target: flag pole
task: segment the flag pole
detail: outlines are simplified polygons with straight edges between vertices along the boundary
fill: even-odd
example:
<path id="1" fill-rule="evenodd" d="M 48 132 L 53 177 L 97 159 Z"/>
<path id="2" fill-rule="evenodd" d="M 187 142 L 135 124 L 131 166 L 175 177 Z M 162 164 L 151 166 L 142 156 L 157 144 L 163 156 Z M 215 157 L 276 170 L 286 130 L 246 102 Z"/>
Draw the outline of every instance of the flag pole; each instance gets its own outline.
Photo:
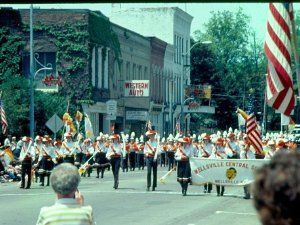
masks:
<path id="1" fill-rule="evenodd" d="M 296 30 L 295 22 L 294 18 L 291 20 L 292 28 L 292 37 L 294 53 L 294 57 L 296 66 L 297 85 L 298 89 L 298 96 L 300 96 L 300 67 L 299 63 L 298 46 Z M 294 17 L 294 15 L 292 16 Z"/>

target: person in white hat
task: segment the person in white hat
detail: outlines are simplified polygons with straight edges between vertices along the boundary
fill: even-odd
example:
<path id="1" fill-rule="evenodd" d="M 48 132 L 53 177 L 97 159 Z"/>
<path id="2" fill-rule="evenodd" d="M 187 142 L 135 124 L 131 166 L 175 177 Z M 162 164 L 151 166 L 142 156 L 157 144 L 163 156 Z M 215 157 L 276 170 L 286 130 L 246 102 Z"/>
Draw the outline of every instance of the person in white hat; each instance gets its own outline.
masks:
<path id="1" fill-rule="evenodd" d="M 128 144 L 129 146 L 129 159 L 130 171 L 134 171 L 136 166 L 135 164 L 136 160 L 136 152 L 138 151 L 138 147 L 136 142 L 135 141 L 134 136 L 135 138 L 135 132 L 132 132 L 130 136 L 130 143 Z"/>
<path id="2" fill-rule="evenodd" d="M 94 167 L 96 167 L 96 171 L 97 175 L 96 178 L 99 178 L 100 171 L 101 173 L 101 178 L 104 178 L 104 173 L 106 168 L 109 169 L 110 165 L 110 164 L 107 158 L 106 159 L 107 148 L 104 142 L 104 140 L 103 136 L 98 136 L 96 139 L 95 150 L 95 154 Z"/>
<path id="3" fill-rule="evenodd" d="M 228 156 L 229 159 L 238 159 L 240 155 L 240 149 L 236 139 L 236 135 L 233 133 L 228 133 L 227 135 L 227 139 L 225 141 L 225 149 L 226 147 L 227 151 L 231 151 L 232 152 L 232 156 L 230 157 Z"/>
<path id="4" fill-rule="evenodd" d="M 274 155 L 276 151 L 276 145 L 274 140 L 269 140 L 268 143 L 268 150 L 265 155 L 264 159 L 271 159 Z"/>
<path id="5" fill-rule="evenodd" d="M 201 135 L 202 137 L 202 143 L 200 142 L 198 146 L 199 150 L 198 158 L 209 158 L 212 153 L 214 147 L 211 141 L 210 135 L 209 135 L 206 133 L 205 133 Z M 210 183 L 205 183 L 204 186 L 204 193 L 211 193 L 212 189 L 212 184 Z"/>
<path id="6" fill-rule="evenodd" d="M 55 158 L 56 157 L 55 152 L 53 146 L 50 145 L 50 139 L 46 137 L 45 136 L 42 140 L 43 144 L 44 144 L 41 149 L 41 152 L 40 152 L 38 164 L 40 165 L 39 173 L 41 178 L 41 186 L 45 186 L 44 185 L 45 176 L 47 176 L 47 186 L 51 185 L 50 184 L 50 174 L 54 167 L 54 163 L 53 161 Z"/>
<path id="7" fill-rule="evenodd" d="M 155 189 L 157 186 L 157 158 L 160 153 L 160 147 L 155 136 L 156 136 L 156 131 L 154 130 L 150 130 L 146 132 L 146 136 L 150 139 L 145 143 L 144 154 L 145 152 L 147 171 L 147 191 L 150 191 L 151 183 L 151 174 L 153 170 L 152 190 L 153 191 L 155 191 Z"/>
<path id="8" fill-rule="evenodd" d="M 110 161 L 114 178 L 114 184 L 113 188 L 115 189 L 118 189 L 119 181 L 119 173 L 121 162 L 121 157 L 125 155 L 125 151 L 120 143 L 119 144 L 120 137 L 118 134 L 114 134 L 110 136 L 110 138 L 112 142 L 109 147 L 107 152 L 106 156 Z"/>
<path id="9" fill-rule="evenodd" d="M 68 132 L 69 133 L 65 133 L 64 136 L 65 139 L 62 144 L 62 148 L 64 153 L 64 162 L 66 162 L 70 163 L 74 165 L 75 157 L 76 146 L 75 142 L 72 141 L 72 134 Z"/>
<path id="10" fill-rule="evenodd" d="M 78 168 L 80 168 L 81 165 L 84 164 L 85 153 L 83 152 L 84 142 L 84 136 L 80 133 L 79 133 L 76 138 L 77 140 L 75 144 L 75 158 L 74 165 Z"/>
<path id="11" fill-rule="evenodd" d="M 161 140 L 160 144 L 161 146 L 160 145 L 161 150 L 160 155 L 160 167 L 163 167 L 161 166 L 165 167 L 166 165 L 166 158 L 167 146 L 166 139 L 163 137 Z"/>
<path id="12" fill-rule="evenodd" d="M 37 183 L 38 177 L 40 177 L 39 171 L 40 169 L 40 164 L 38 163 L 39 161 L 39 156 L 42 150 L 43 143 L 42 142 L 42 136 L 38 135 L 37 135 L 34 140 L 35 140 L 34 144 L 33 144 L 32 148 L 34 155 L 33 162 L 32 162 L 34 170 L 35 176 L 35 183 Z"/>
<path id="13" fill-rule="evenodd" d="M 175 160 L 175 154 L 177 150 L 177 146 L 174 143 L 174 138 L 172 134 L 171 133 L 167 139 L 168 141 L 167 149 L 167 153 L 168 165 L 169 166 L 168 169 L 169 171 L 175 167 L 176 167 Z"/>
<path id="14" fill-rule="evenodd" d="M 226 159 L 231 156 L 232 156 L 232 151 L 225 151 L 229 149 L 224 147 L 224 139 L 219 137 L 219 138 L 216 139 L 214 143 L 214 148 L 212 153 L 209 158 L 218 159 Z M 223 196 L 225 191 L 225 187 L 222 185 L 216 185 L 217 192 L 217 196 Z"/>
<path id="15" fill-rule="evenodd" d="M 192 140 L 188 137 L 182 137 L 184 138 L 179 138 L 179 142 L 183 145 L 180 146 L 179 145 L 175 154 L 175 159 L 177 162 L 177 180 L 180 184 L 182 189 L 182 195 L 186 197 L 188 187 L 188 183 L 192 182 L 191 181 L 191 171 L 189 159 L 194 156 L 193 155 L 193 149 L 190 144 Z"/>
<path id="16" fill-rule="evenodd" d="M 63 163 L 63 152 L 61 147 L 62 145 L 62 141 L 60 140 L 58 140 L 54 142 L 54 149 L 56 156 L 55 161 L 55 165 L 59 165 L 59 164 Z"/>
<path id="17" fill-rule="evenodd" d="M 25 188 L 25 177 L 27 174 L 27 184 L 26 189 L 30 189 L 31 183 L 32 162 L 32 160 L 34 156 L 33 150 L 31 144 L 31 138 L 26 136 L 25 135 L 22 139 L 23 144 L 20 155 L 21 167 L 21 184 L 20 188 Z"/>
<path id="18" fill-rule="evenodd" d="M 94 152 L 94 146 L 93 146 L 90 138 L 88 138 L 84 140 L 83 151 L 84 158 L 83 159 L 82 164 L 87 164 L 86 167 L 86 172 L 82 174 L 85 178 L 87 172 L 87 174 L 89 178 L 92 172 L 92 166 L 94 162 L 92 156 L 93 158 Z M 88 162 L 88 163 L 85 162 L 89 161 Z"/>
<path id="19" fill-rule="evenodd" d="M 255 150 L 251 144 L 249 140 L 248 142 L 245 143 L 242 150 L 240 152 L 240 159 L 255 159 Z M 251 194 L 250 193 L 250 185 L 245 185 L 244 188 L 244 199 L 250 199 Z"/>
<path id="20" fill-rule="evenodd" d="M 145 163 L 144 156 L 144 146 L 145 148 L 144 141 L 144 137 L 142 134 L 141 137 L 139 139 L 138 149 L 137 156 L 137 166 L 140 171 L 140 169 L 144 170 Z"/>

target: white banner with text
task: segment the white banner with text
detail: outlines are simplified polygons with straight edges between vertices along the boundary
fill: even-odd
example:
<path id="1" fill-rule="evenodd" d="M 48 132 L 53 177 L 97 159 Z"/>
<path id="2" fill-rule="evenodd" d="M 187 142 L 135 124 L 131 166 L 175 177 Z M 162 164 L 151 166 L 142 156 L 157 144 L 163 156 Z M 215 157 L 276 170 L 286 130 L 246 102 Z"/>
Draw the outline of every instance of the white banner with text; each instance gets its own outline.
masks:
<path id="1" fill-rule="evenodd" d="M 218 185 L 231 186 L 244 186 L 253 182 L 254 178 L 254 170 L 269 162 L 269 160 L 259 159 L 209 159 L 195 158 L 191 158 L 190 161 L 193 185 L 202 185 L 206 183 L 210 183 Z"/>

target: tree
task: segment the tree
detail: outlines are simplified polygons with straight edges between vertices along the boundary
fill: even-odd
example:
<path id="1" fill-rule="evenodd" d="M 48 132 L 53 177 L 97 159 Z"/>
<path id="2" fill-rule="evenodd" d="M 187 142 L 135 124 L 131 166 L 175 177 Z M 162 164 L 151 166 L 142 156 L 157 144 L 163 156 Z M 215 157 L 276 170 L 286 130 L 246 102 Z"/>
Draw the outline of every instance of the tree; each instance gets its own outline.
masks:
<path id="1" fill-rule="evenodd" d="M 236 110 L 238 106 L 242 108 L 246 106 L 246 97 L 251 87 L 257 87 L 266 78 L 261 75 L 261 70 L 264 59 L 262 52 L 262 44 L 260 48 L 253 37 L 254 32 L 249 27 L 250 17 L 243 13 L 241 8 L 235 12 L 226 11 L 218 12 L 211 12 L 211 18 L 205 26 L 205 30 L 202 34 L 201 31 L 196 31 L 195 36 L 197 40 L 209 40 L 213 42 L 209 47 L 211 54 L 210 59 L 214 59 L 209 63 L 211 69 L 207 72 L 211 74 L 198 73 L 200 80 L 207 81 L 213 86 L 213 99 L 215 99 L 217 104 L 216 111 L 214 118 L 218 123 L 218 129 L 226 129 L 229 127 L 237 127 L 237 121 Z M 204 68 L 203 64 L 200 68 L 192 70 L 192 76 L 195 76 L 194 71 L 198 71 Z M 265 89 L 255 90 L 261 97 L 261 90 Z M 201 65 L 197 64 L 195 66 L 199 67 Z"/>

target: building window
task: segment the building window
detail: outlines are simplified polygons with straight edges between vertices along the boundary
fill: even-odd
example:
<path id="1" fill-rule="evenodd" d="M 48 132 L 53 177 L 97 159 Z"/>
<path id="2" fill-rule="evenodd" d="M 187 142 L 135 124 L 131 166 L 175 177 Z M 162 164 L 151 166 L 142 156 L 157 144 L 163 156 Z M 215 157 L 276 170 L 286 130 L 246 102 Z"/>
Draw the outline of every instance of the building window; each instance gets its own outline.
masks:
<path id="1" fill-rule="evenodd" d="M 124 82 L 125 77 L 124 75 L 123 66 L 123 62 L 120 62 L 120 66 L 119 70 L 120 74 L 117 79 L 120 79 L 118 80 L 117 80 L 118 84 L 118 88 L 120 92 L 121 91 L 123 90 L 123 86 L 122 85 Z"/>
<path id="2" fill-rule="evenodd" d="M 148 68 L 146 66 L 144 69 L 144 76 L 146 80 L 149 80 L 148 72 Z"/>
<path id="3" fill-rule="evenodd" d="M 126 80 L 129 80 L 130 78 L 130 62 L 127 62 L 126 65 Z"/>
<path id="4" fill-rule="evenodd" d="M 142 66 L 140 65 L 138 69 L 138 79 L 142 80 Z"/>
<path id="5" fill-rule="evenodd" d="M 132 80 L 135 80 L 137 78 L 136 75 L 136 64 L 133 64 L 132 76 Z"/>

